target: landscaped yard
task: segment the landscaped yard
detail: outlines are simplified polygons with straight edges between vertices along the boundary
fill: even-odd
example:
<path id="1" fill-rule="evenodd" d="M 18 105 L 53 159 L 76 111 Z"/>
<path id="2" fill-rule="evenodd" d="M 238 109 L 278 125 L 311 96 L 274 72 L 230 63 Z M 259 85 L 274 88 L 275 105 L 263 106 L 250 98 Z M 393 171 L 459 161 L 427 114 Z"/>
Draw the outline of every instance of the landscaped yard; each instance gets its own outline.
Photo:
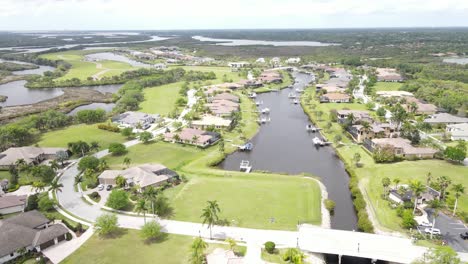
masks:
<path id="1" fill-rule="evenodd" d="M 129 263 L 153 263 L 176 264 L 185 264 L 189 262 L 190 256 L 190 247 L 194 239 L 190 236 L 172 235 L 167 235 L 166 239 L 160 242 L 147 244 L 140 236 L 138 230 L 126 230 L 122 236 L 115 238 L 102 238 L 95 234 L 76 251 L 61 263 L 83 263 L 83 262 L 100 264 Z M 208 253 L 219 247 L 225 248 L 225 245 L 214 244 L 210 244 L 209 248 L 205 251 Z"/>
<path id="2" fill-rule="evenodd" d="M 395 91 L 399 90 L 402 86 L 403 85 L 402 83 L 394 82 L 377 82 L 375 86 L 374 87 L 376 91 Z"/>
<path id="3" fill-rule="evenodd" d="M 42 134 L 40 140 L 37 144 L 43 147 L 67 147 L 68 142 L 73 142 L 81 140 L 90 143 L 91 141 L 95 141 L 99 143 L 102 150 L 108 148 L 109 144 L 113 142 L 125 142 L 126 138 L 119 134 L 99 129 L 98 129 L 96 124 L 90 125 L 81 124 L 72 126 L 62 129 L 52 131 Z"/>
<path id="4" fill-rule="evenodd" d="M 39 178 L 37 178 L 22 172 L 19 173 L 19 178 L 18 183 L 21 185 L 31 184 L 33 182 L 42 180 Z M 11 175 L 10 174 L 8 170 L 0 170 L 0 179 L 6 179 L 10 180 Z"/>
<path id="5" fill-rule="evenodd" d="M 140 105 L 141 111 L 146 113 L 155 114 L 159 114 L 167 116 L 170 112 L 174 110 L 177 99 L 181 97 L 179 91 L 183 83 L 183 82 L 174 83 L 155 87 L 153 87 L 144 89 L 144 94 L 145 100 Z"/>

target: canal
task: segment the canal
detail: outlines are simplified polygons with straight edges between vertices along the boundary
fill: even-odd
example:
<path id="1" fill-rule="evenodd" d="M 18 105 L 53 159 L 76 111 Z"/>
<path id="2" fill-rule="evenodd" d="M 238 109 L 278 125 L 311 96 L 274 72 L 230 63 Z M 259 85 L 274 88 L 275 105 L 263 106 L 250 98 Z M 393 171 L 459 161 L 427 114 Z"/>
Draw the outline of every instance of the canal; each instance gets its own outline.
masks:
<path id="1" fill-rule="evenodd" d="M 353 206 L 350 192 L 348 188 L 349 176 L 345 170 L 342 162 L 336 155 L 332 147 L 315 147 L 311 140 L 319 134 L 306 131 L 306 125 L 310 124 L 309 118 L 304 112 L 300 104 L 294 104 L 292 100 L 288 98 L 288 94 L 304 87 L 313 80 L 313 76 L 307 74 L 293 72 L 296 82 L 293 88 L 287 88 L 277 92 L 260 94 L 255 101 L 263 102 L 258 109 L 267 108 L 271 110 L 269 114 L 271 121 L 262 125 L 258 133 L 251 141 L 255 147 L 249 152 L 236 152 L 228 156 L 220 165 L 225 170 L 238 170 L 241 160 L 249 160 L 254 170 L 262 170 L 292 174 L 308 173 L 318 176 L 326 187 L 330 198 L 336 203 L 335 212 L 331 219 L 331 227 L 335 229 L 348 230 L 357 230 L 357 218 Z"/>

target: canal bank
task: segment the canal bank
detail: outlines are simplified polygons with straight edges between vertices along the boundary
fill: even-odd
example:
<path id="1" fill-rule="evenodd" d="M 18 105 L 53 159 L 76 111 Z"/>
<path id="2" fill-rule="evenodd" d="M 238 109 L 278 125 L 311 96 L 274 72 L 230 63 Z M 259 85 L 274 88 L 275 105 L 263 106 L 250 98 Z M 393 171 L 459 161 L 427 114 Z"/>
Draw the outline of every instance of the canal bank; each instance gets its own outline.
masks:
<path id="1" fill-rule="evenodd" d="M 291 174 L 310 174 L 318 176 L 326 187 L 330 198 L 336 203 L 335 212 L 331 219 L 331 227 L 335 229 L 352 230 L 357 230 L 357 218 L 354 210 L 348 185 L 349 177 L 342 162 L 331 147 L 315 147 L 311 140 L 319 134 L 306 131 L 306 126 L 310 123 L 308 117 L 304 112 L 299 104 L 295 104 L 293 99 L 288 98 L 289 93 L 293 93 L 297 89 L 303 89 L 314 77 L 301 73 L 293 73 L 296 80 L 293 89 L 285 89 L 275 93 L 267 93 L 259 95 L 256 100 L 261 103 L 258 109 L 269 108 L 271 112 L 268 117 L 270 121 L 263 124 L 256 136 L 251 141 L 255 147 L 249 152 L 236 152 L 228 156 L 219 166 L 226 170 L 239 170 L 239 165 L 242 160 L 248 160 L 255 170 L 259 170 Z"/>

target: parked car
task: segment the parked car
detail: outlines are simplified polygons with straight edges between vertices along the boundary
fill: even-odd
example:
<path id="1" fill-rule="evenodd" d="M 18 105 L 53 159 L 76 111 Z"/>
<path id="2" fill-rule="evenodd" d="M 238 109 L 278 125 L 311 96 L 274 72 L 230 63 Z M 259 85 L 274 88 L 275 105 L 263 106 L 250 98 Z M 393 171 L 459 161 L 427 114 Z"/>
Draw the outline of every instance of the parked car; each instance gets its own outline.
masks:
<path id="1" fill-rule="evenodd" d="M 109 191 L 112 189 L 112 185 L 107 185 L 106 190 Z"/>
<path id="2" fill-rule="evenodd" d="M 104 190 L 104 186 L 105 188 L 104 184 L 99 184 L 98 187 L 99 192 L 100 191 Z"/>
<path id="3" fill-rule="evenodd" d="M 461 233 L 460 236 L 463 240 L 467 240 L 468 238 L 468 232 L 464 232 L 466 233 Z"/>
<path id="4" fill-rule="evenodd" d="M 426 228 L 424 231 L 425 233 L 430 234 L 437 235 L 441 235 L 441 233 L 440 229 L 434 228 Z"/>
<path id="5" fill-rule="evenodd" d="M 433 225 L 428 222 L 424 221 L 422 222 L 418 225 L 425 227 L 433 227 L 431 226 Z"/>

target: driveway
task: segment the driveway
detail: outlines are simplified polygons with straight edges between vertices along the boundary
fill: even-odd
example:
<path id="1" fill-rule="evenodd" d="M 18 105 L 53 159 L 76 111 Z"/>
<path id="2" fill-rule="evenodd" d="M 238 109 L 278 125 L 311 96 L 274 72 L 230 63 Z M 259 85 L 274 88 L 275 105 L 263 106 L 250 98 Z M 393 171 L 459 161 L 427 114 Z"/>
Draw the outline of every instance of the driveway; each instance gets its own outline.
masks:
<path id="1" fill-rule="evenodd" d="M 459 220 L 453 218 L 442 213 L 441 212 L 436 219 L 435 228 L 441 229 L 442 236 L 445 241 L 453 248 L 457 251 L 462 252 L 468 252 L 468 242 L 460 238 L 460 233 L 468 231 L 468 228 Z M 433 217 L 433 209 L 426 209 L 428 216 L 429 222 L 432 223 Z"/>

